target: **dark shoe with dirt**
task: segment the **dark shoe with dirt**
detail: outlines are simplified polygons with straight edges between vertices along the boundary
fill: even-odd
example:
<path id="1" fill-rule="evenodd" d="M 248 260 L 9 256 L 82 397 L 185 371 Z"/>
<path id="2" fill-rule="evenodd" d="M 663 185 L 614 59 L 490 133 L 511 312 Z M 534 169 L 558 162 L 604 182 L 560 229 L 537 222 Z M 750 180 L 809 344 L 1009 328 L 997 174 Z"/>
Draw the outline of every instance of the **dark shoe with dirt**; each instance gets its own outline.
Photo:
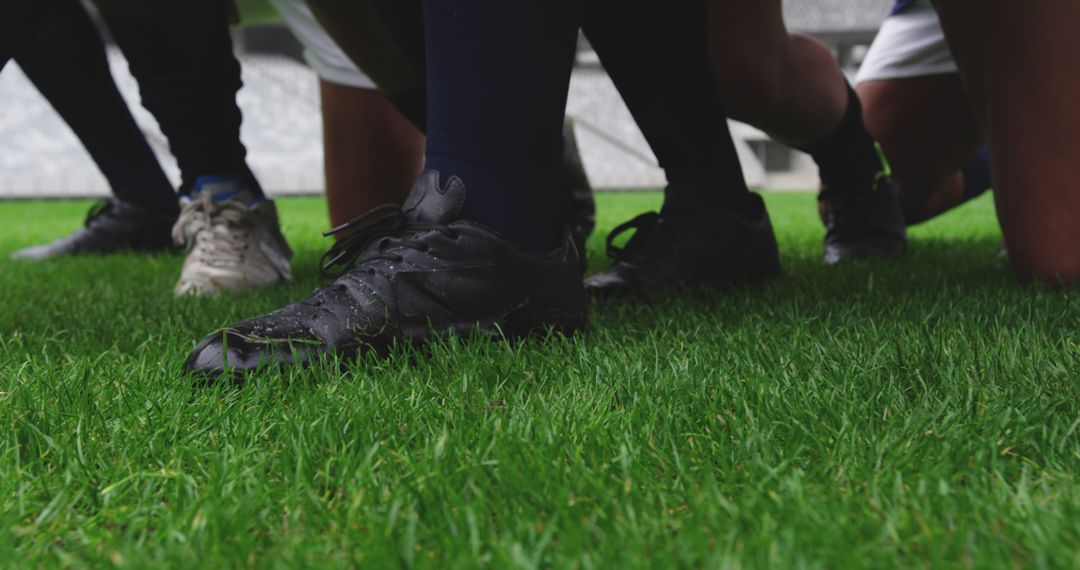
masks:
<path id="1" fill-rule="evenodd" d="M 578 251 L 567 236 L 560 248 L 541 258 L 523 251 L 483 225 L 458 218 L 467 193 L 463 183 L 454 177 L 441 187 L 438 173 L 429 171 L 420 178 L 403 208 L 384 206 L 336 230 L 347 233 L 324 257 L 324 270 L 343 269 L 337 279 L 308 298 L 269 314 L 233 325 L 204 339 L 184 364 L 187 371 L 214 376 L 227 371 L 233 375 L 265 366 L 301 365 L 323 356 L 353 357 L 368 349 L 381 353 L 396 343 L 419 343 L 439 336 L 481 334 L 514 338 L 553 331 L 569 335 L 586 324 L 587 301 L 582 285 L 582 271 Z"/>
<path id="2" fill-rule="evenodd" d="M 839 192 L 824 188 L 819 196 L 819 204 L 826 230 L 823 259 L 826 265 L 836 265 L 844 262 L 874 258 L 893 258 L 901 256 L 906 250 L 906 224 L 899 199 L 897 186 L 889 176 L 881 176 L 876 181 L 872 190 L 868 192 L 847 191 Z"/>
<path id="3" fill-rule="evenodd" d="M 778 248 L 768 214 L 760 196 L 752 194 L 750 198 L 757 213 L 751 220 L 727 209 L 707 214 L 668 214 L 646 213 L 616 228 L 608 237 L 608 255 L 615 259 L 610 269 L 586 279 L 585 288 L 592 296 L 601 299 L 629 296 L 648 297 L 684 288 L 725 286 L 741 282 L 762 280 L 780 274 L 780 266 Z M 633 229 L 638 230 L 623 248 L 614 247 L 614 242 L 619 235 Z"/>
<path id="4" fill-rule="evenodd" d="M 171 234 L 171 229 L 176 220 L 176 216 L 167 216 L 127 202 L 113 199 L 98 203 L 89 213 L 83 227 L 71 234 L 50 243 L 22 249 L 13 253 L 11 259 L 16 260 L 40 261 L 68 255 L 91 254 L 108 254 L 126 251 L 154 252 L 175 250 Z"/>
<path id="5" fill-rule="evenodd" d="M 564 126 L 564 150 L 563 159 L 560 169 L 560 188 L 562 195 L 562 211 L 565 222 L 576 245 L 584 253 L 586 243 L 595 228 L 596 207 L 594 193 L 584 167 L 577 143 L 573 122 L 568 120 Z"/>

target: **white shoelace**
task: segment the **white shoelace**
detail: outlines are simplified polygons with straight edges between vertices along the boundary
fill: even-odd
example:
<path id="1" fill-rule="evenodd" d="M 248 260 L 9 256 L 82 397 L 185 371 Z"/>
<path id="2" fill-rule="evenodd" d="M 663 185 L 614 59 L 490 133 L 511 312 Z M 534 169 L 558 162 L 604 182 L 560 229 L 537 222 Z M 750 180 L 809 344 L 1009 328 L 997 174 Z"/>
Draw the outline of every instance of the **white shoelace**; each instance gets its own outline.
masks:
<path id="1" fill-rule="evenodd" d="M 182 247 L 187 247 L 190 255 L 195 255 L 209 264 L 226 263 L 234 263 L 241 258 L 251 242 L 250 229 L 253 211 L 238 200 L 215 201 L 211 195 L 205 193 L 184 206 L 173 230 L 173 240 Z"/>

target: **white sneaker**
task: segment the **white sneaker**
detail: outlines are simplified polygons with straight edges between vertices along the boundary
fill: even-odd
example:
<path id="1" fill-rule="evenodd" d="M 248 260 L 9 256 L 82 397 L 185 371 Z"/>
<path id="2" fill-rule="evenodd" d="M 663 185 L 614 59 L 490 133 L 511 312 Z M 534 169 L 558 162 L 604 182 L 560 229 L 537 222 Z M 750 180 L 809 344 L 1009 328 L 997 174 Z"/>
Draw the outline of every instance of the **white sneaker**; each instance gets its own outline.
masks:
<path id="1" fill-rule="evenodd" d="M 173 228 L 173 239 L 178 245 L 187 249 L 187 255 L 180 278 L 174 290 L 175 294 L 213 295 L 221 291 L 246 292 L 292 280 L 290 263 L 292 252 L 280 231 L 276 207 L 271 200 L 255 198 L 252 193 L 233 182 L 227 181 L 204 186 L 190 197 L 182 199 L 180 216 Z"/>

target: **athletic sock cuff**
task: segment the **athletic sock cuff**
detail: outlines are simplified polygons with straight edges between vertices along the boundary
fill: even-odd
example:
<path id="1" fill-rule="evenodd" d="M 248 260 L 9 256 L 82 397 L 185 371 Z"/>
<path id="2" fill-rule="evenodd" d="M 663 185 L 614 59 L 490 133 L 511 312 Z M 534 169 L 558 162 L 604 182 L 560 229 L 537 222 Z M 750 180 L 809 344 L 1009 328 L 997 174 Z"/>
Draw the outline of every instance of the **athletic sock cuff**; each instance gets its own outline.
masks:
<path id="1" fill-rule="evenodd" d="M 846 84 L 848 95 L 847 108 L 837 128 L 824 138 L 805 145 L 795 145 L 796 148 L 810 155 L 818 165 L 821 179 L 825 185 L 836 189 L 862 186 L 863 181 L 873 181 L 884 168 L 874 140 L 866 128 L 863 119 L 861 103 L 857 94 L 850 84 Z M 868 191 L 873 184 L 865 184 Z"/>

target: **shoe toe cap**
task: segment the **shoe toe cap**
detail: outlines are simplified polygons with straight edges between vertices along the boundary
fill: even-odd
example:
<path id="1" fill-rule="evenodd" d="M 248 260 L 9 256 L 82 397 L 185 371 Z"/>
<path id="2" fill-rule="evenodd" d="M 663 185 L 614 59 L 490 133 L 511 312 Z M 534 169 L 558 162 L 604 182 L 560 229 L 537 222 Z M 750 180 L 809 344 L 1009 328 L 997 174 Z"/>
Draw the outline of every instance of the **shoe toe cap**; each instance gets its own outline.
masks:
<path id="1" fill-rule="evenodd" d="M 612 269 L 592 276 L 585 279 L 584 284 L 585 290 L 591 297 L 599 299 L 606 299 L 624 296 L 641 295 L 644 291 L 640 284 L 622 271 L 617 268 Z"/>
<path id="2" fill-rule="evenodd" d="M 10 259 L 16 261 L 42 261 L 57 256 L 55 248 L 52 244 L 44 244 L 21 249 L 16 251 L 11 254 Z"/>
<path id="3" fill-rule="evenodd" d="M 306 364 L 316 352 L 320 352 L 321 342 L 308 339 L 300 339 L 288 340 L 263 338 L 233 330 L 224 330 L 206 337 L 193 351 L 184 364 L 184 370 L 190 373 L 211 376 L 226 374 L 235 374 L 289 364 Z"/>
<path id="4" fill-rule="evenodd" d="M 905 251 L 905 241 L 901 239 L 882 239 L 880 240 L 869 240 L 853 243 L 833 243 L 827 244 L 824 250 L 823 260 L 826 265 L 836 265 L 851 261 L 859 261 L 871 259 L 891 259 L 903 255 Z"/>

